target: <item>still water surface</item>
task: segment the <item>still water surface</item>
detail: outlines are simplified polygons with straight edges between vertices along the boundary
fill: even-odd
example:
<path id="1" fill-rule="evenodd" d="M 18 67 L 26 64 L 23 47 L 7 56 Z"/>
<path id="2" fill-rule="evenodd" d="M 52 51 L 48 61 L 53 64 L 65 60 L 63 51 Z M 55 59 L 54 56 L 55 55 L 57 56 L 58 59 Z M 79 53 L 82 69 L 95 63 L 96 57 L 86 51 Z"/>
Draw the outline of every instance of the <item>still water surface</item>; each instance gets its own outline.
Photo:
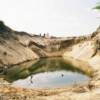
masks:
<path id="1" fill-rule="evenodd" d="M 11 81 L 12 86 L 18 87 L 33 88 L 49 88 L 60 87 L 69 85 L 82 84 L 88 82 L 90 78 L 83 72 L 77 68 L 67 63 L 66 62 L 66 61 L 61 58 L 44 58 L 46 59 L 41 59 L 37 61 L 36 60 L 33 64 L 33 62 L 29 62 L 24 64 L 14 66 L 10 69 L 8 71 L 7 76 L 6 74 L 5 79 L 9 81 L 10 83 Z"/>

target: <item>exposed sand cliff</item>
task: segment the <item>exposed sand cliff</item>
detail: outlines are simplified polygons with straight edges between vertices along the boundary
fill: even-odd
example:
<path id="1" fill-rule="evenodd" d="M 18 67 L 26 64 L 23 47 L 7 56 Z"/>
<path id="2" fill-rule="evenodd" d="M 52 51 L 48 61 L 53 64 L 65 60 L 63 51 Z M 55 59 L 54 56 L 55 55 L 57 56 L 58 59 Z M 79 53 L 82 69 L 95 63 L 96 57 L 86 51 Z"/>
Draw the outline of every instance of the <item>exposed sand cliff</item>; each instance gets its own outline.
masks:
<path id="1" fill-rule="evenodd" d="M 63 56 L 66 57 L 72 57 L 72 58 L 87 62 L 94 68 L 100 67 L 100 26 L 93 34 L 87 37 L 84 37 L 86 38 L 82 41 L 78 43 L 71 47 L 72 50 L 70 51 L 66 51 Z"/>
<path id="2" fill-rule="evenodd" d="M 88 36 L 75 37 L 69 38 L 59 38 L 53 37 L 48 38 L 41 36 L 33 36 L 28 34 L 24 32 L 19 32 L 15 31 L 8 27 L 1 21 L 0 22 L 0 65 L 5 65 L 16 64 L 25 61 L 35 59 L 42 57 L 56 56 L 60 56 L 64 55 L 65 58 L 67 56 L 84 61 L 87 61 L 90 65 L 94 66 L 98 66 L 100 65 L 99 61 L 100 63 L 100 27 L 92 34 Z"/>

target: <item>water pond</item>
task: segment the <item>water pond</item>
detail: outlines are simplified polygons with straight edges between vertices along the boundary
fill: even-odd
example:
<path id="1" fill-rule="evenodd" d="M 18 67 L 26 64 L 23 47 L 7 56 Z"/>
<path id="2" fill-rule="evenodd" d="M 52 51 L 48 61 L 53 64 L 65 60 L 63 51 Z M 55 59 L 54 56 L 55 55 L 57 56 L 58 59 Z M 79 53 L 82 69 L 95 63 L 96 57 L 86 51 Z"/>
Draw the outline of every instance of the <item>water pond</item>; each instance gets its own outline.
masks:
<path id="1" fill-rule="evenodd" d="M 81 84 L 88 82 L 90 79 L 91 78 L 82 71 L 74 66 L 73 66 L 68 63 L 66 63 L 66 61 L 64 59 L 60 58 L 42 58 L 42 59 L 34 61 L 28 62 L 18 65 L 12 67 L 7 70 L 7 74 L 3 77 L 12 84 L 12 86 L 18 87 L 33 88 L 54 88 L 66 86 L 70 85 Z"/>

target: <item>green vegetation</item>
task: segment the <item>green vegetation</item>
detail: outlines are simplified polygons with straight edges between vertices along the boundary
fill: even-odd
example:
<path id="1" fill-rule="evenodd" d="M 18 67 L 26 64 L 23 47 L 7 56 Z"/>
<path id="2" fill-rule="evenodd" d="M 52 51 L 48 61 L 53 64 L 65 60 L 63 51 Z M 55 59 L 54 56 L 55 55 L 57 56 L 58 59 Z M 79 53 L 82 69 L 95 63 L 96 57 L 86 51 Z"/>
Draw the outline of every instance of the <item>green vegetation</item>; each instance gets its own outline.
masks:
<path id="1" fill-rule="evenodd" d="M 96 7 L 93 8 L 96 9 L 100 11 L 100 1 L 96 6 Z"/>

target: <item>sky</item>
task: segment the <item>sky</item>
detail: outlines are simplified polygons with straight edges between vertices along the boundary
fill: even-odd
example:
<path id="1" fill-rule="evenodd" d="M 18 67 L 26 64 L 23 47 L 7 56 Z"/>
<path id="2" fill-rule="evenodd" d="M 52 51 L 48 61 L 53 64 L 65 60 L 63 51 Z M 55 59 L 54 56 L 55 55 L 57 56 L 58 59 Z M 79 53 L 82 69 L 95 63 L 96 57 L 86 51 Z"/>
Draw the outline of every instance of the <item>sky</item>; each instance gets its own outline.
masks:
<path id="1" fill-rule="evenodd" d="M 96 11 L 92 9 L 96 4 L 98 2 L 100 2 L 100 0 L 0 0 L 0 20 L 3 20 L 5 23 L 7 25 L 13 29 L 16 30 L 21 31 L 25 31 L 29 33 L 35 34 L 46 33 L 50 33 L 50 35 L 59 36 L 77 36 L 82 35 L 89 34 L 96 30 L 96 29 L 100 24 L 100 12 Z"/>

